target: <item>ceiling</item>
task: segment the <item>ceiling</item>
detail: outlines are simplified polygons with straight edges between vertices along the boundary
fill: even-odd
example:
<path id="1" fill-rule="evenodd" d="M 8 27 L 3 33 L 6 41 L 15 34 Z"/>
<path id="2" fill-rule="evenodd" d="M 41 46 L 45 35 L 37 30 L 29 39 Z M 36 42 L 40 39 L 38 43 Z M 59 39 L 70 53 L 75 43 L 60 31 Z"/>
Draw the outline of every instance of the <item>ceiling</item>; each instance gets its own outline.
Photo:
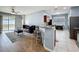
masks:
<path id="1" fill-rule="evenodd" d="M 11 13 L 12 11 L 12 7 L 13 7 L 17 14 L 26 15 L 36 12 L 44 10 L 51 14 L 55 14 L 64 13 L 69 13 L 67 12 L 71 9 L 70 8 L 69 6 L 0 6 L 0 11 L 2 12 Z"/>

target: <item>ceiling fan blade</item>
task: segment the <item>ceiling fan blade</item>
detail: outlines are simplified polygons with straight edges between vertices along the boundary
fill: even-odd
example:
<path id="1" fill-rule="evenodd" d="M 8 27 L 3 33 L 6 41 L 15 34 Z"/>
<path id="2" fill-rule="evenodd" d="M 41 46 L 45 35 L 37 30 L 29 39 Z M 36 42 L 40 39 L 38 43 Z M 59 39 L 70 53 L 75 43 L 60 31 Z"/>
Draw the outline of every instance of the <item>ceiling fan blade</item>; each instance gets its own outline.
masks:
<path id="1" fill-rule="evenodd" d="M 13 5 L 11 8 L 11 12 L 14 14 L 20 14 L 21 12 L 20 11 L 16 11 Z"/>

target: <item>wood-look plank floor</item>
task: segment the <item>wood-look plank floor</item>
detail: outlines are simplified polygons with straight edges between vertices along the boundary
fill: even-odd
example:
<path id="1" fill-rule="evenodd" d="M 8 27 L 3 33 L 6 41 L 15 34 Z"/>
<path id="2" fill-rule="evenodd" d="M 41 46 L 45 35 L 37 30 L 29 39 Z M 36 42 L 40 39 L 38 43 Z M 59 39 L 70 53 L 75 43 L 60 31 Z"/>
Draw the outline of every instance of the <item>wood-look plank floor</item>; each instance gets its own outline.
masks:
<path id="1" fill-rule="evenodd" d="M 5 34 L 0 34 L 0 52 L 46 52 L 48 51 L 43 48 L 45 47 L 43 47 L 41 42 L 39 41 L 38 40 L 36 45 L 36 38 L 34 36 L 30 36 L 27 40 L 25 36 L 24 38 L 13 43 L 9 40 Z"/>
<path id="2" fill-rule="evenodd" d="M 38 41 L 37 45 L 36 42 L 36 41 L 34 36 L 30 36 L 28 39 L 26 38 L 27 36 L 22 39 L 19 40 L 13 43 L 9 40 L 5 34 L 1 34 L 0 37 L 0 52 L 45 52 L 48 50 L 45 50 L 41 43 Z M 69 38 L 69 31 L 68 30 L 58 31 L 57 29 L 56 34 L 56 41 L 57 39 L 56 46 L 54 48 L 53 52 L 79 52 L 79 47 L 77 47 L 76 42 L 73 40 Z"/>

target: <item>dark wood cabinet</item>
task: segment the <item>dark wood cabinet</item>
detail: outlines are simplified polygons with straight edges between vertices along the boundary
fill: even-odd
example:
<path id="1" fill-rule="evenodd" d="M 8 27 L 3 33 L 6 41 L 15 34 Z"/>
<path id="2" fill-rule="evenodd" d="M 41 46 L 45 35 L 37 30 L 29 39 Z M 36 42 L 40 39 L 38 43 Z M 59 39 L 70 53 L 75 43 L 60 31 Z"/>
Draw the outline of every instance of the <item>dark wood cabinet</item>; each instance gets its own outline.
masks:
<path id="1" fill-rule="evenodd" d="M 2 16 L 0 14 L 0 34 L 2 31 Z"/>
<path id="2" fill-rule="evenodd" d="M 44 15 L 44 22 L 47 22 L 47 15 Z"/>
<path id="3" fill-rule="evenodd" d="M 70 38 L 76 40 L 77 40 L 77 34 L 76 33 L 79 29 L 79 17 L 70 17 Z"/>

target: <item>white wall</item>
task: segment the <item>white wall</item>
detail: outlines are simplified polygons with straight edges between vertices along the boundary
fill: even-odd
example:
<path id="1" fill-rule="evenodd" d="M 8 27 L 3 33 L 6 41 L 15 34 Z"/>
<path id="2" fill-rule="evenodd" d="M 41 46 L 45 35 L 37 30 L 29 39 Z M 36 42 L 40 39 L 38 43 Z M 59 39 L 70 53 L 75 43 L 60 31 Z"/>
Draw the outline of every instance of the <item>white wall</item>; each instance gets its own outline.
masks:
<path id="1" fill-rule="evenodd" d="M 25 23 L 29 25 L 39 25 L 43 24 L 43 13 L 39 12 L 35 13 L 29 15 L 26 15 L 25 21 L 26 19 Z"/>
<path id="2" fill-rule="evenodd" d="M 77 7 L 71 7 L 70 14 L 70 16 L 79 16 L 79 6 L 75 6 Z"/>
<path id="3" fill-rule="evenodd" d="M 68 14 L 68 23 L 70 29 L 70 17 L 79 16 L 79 6 L 74 6 L 76 7 L 72 7 L 71 6 L 70 11 Z"/>
<path id="4" fill-rule="evenodd" d="M 34 13 L 27 15 L 26 14 L 25 21 L 26 19 L 25 24 L 30 25 L 38 25 L 39 26 L 44 25 L 44 15 L 48 15 L 49 16 L 48 14 L 43 11 L 39 11 L 39 12 Z"/>

